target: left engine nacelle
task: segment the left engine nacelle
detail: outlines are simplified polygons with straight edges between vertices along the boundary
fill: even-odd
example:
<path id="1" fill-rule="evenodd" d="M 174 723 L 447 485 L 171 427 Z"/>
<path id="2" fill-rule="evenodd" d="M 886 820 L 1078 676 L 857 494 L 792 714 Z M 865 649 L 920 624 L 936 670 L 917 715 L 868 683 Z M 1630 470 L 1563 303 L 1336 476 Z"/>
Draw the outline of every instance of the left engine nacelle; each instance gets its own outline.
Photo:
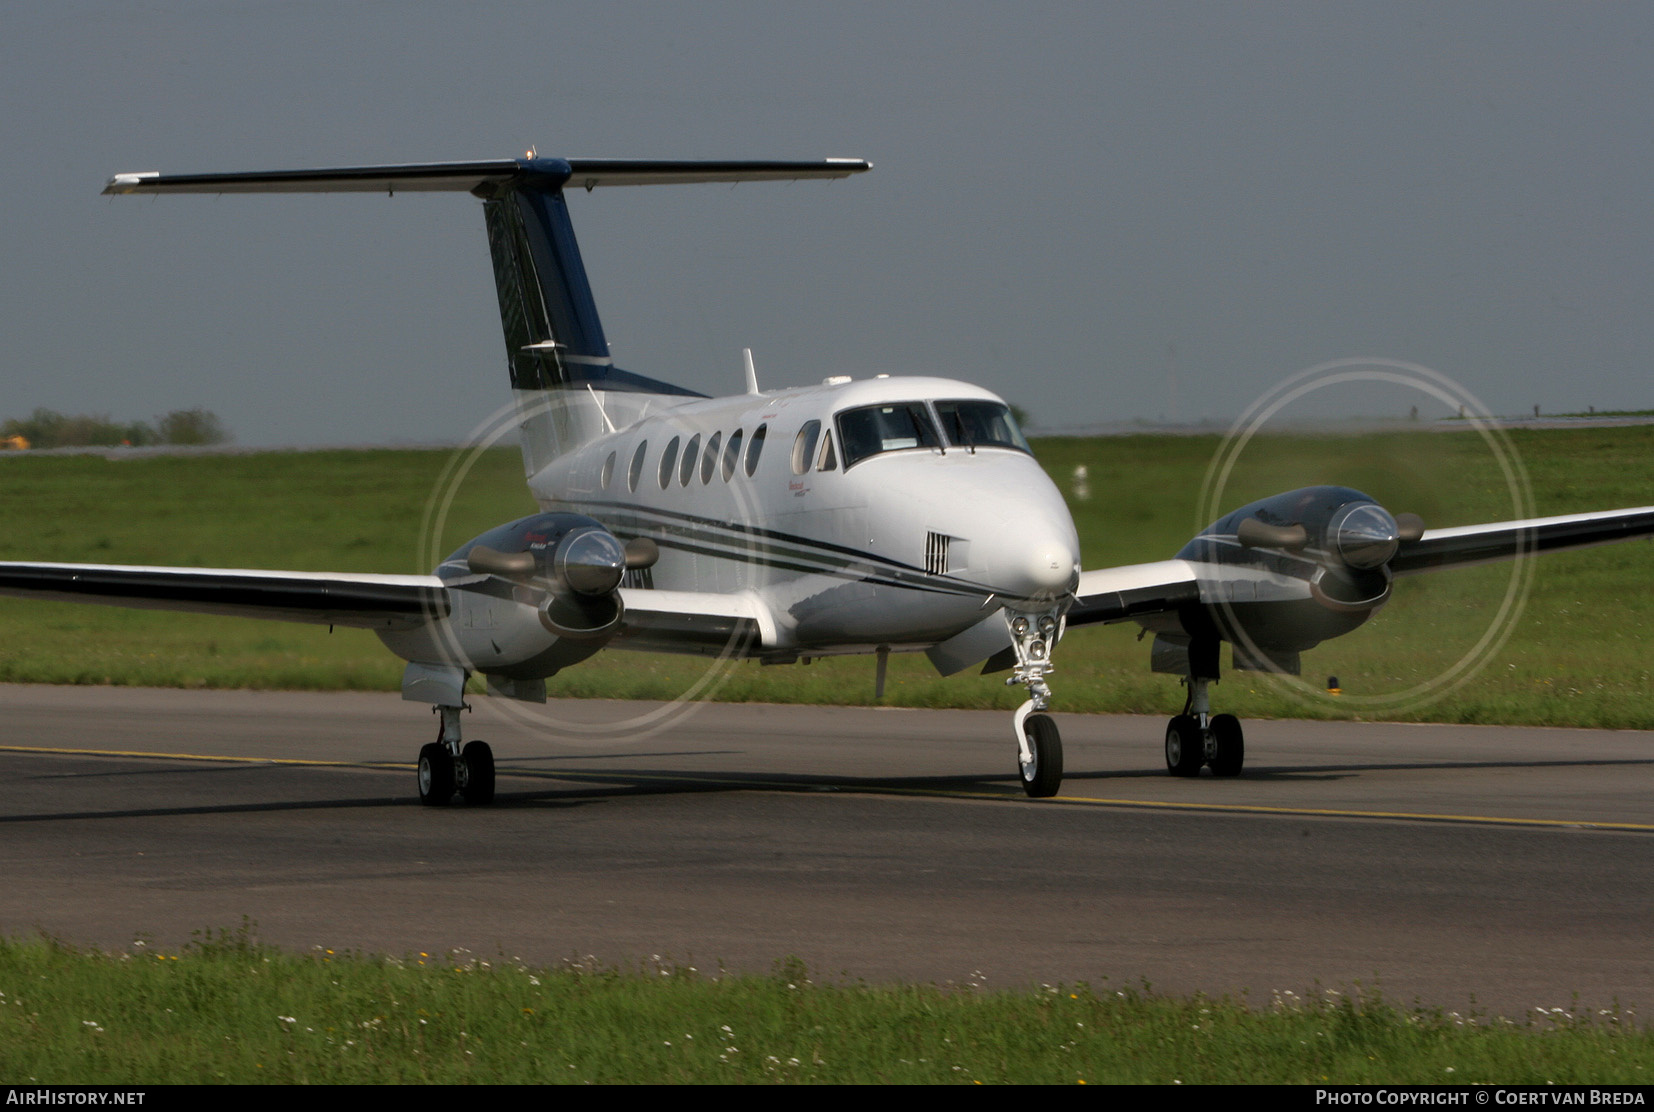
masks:
<path id="1" fill-rule="evenodd" d="M 381 640 L 406 660 L 435 661 L 514 680 L 542 679 L 597 652 L 614 636 L 625 614 L 618 589 L 627 569 L 651 567 L 659 553 L 646 538 L 624 543 L 595 519 L 572 513 L 543 513 L 497 527 L 461 546 L 434 571 L 449 589 L 449 617 L 412 632 L 381 632 Z"/>
<path id="2" fill-rule="evenodd" d="M 1214 637 L 1291 655 L 1358 628 L 1389 598 L 1391 586 L 1389 563 L 1402 545 L 1420 539 L 1425 525 L 1415 514 L 1393 515 L 1362 492 L 1345 487 L 1317 486 L 1286 492 L 1238 508 L 1206 528 L 1177 554 L 1207 570 L 1201 584 L 1205 605 L 1184 615 L 1182 633 L 1196 639 Z"/>

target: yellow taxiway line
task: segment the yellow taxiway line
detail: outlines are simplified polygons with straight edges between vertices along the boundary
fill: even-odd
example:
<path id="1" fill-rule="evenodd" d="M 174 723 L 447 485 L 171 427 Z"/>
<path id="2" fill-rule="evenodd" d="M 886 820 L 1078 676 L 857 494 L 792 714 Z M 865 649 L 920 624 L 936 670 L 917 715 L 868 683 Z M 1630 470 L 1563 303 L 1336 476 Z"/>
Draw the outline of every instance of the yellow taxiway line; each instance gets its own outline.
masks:
<path id="1" fill-rule="evenodd" d="M 1302 808 L 1260 804 L 1235 804 L 1077 796 L 1063 796 L 1038 801 L 1043 804 L 1328 818 L 1376 819 L 1467 824 L 1639 832 L 1654 832 L 1654 824 L 1446 813 L 1387 811 L 1326 808 Z M 497 774 L 529 778 L 600 782 L 691 782 L 704 785 L 787 790 L 822 790 L 871 794 L 895 794 L 1002 801 L 1009 797 L 1021 799 L 1016 793 L 904 787 L 855 783 L 802 785 L 795 781 L 771 781 L 689 773 L 668 775 L 613 773 L 578 770 L 514 769 L 500 767 Z M 0 745 L 0 752 L 101 757 L 118 757 L 249 764 L 405 770 L 414 767 L 410 762 L 339 761 L 305 758 L 252 757 L 204 754 Z"/>

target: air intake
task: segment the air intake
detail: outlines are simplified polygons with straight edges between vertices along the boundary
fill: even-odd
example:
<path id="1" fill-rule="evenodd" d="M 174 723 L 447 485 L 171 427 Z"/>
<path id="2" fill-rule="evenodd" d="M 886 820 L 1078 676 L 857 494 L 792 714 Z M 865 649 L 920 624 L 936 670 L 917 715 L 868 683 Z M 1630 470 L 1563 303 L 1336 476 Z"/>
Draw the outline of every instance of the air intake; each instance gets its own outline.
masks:
<path id="1" fill-rule="evenodd" d="M 949 552 L 950 536 L 930 531 L 927 535 L 925 569 L 928 574 L 945 575 L 949 569 Z"/>

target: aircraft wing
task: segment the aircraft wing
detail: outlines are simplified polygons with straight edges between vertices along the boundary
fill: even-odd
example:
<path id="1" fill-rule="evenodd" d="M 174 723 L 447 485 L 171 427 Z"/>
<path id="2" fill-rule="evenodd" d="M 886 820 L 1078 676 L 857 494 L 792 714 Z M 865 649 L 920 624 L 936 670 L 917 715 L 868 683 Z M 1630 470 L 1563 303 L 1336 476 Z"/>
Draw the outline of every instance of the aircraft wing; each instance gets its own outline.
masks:
<path id="1" fill-rule="evenodd" d="M 1601 545 L 1654 535 L 1654 506 L 1620 510 L 1491 523 L 1426 531 L 1419 540 L 1403 543 L 1388 565 L 1393 575 L 1406 576 L 1557 551 Z M 1231 570 L 1181 559 L 1083 572 L 1066 620 L 1069 626 L 1115 622 L 1168 611 L 1201 601 L 1201 584 L 1204 579 L 1210 594 Z"/>
<path id="2" fill-rule="evenodd" d="M 764 604 L 751 592 L 728 594 L 647 589 L 621 589 L 625 617 L 611 647 L 648 651 L 717 655 L 774 641 L 774 624 Z"/>
<path id="3" fill-rule="evenodd" d="M 1447 568 L 1470 566 L 1523 556 L 1600 545 L 1654 535 L 1654 506 L 1621 510 L 1568 515 L 1425 531 L 1420 540 L 1403 544 L 1389 565 L 1393 575 L 1404 576 Z"/>
<path id="4" fill-rule="evenodd" d="M 1200 580 L 1195 564 L 1184 560 L 1170 560 L 1083 572 L 1075 593 L 1076 601 L 1067 613 L 1066 624 L 1070 626 L 1119 622 L 1142 615 L 1166 612 L 1201 601 Z"/>
<path id="5" fill-rule="evenodd" d="M 450 604 L 442 581 L 434 576 L 412 576 L 56 563 L 0 562 L 0 595 L 270 619 L 370 629 L 408 629 L 448 614 Z"/>

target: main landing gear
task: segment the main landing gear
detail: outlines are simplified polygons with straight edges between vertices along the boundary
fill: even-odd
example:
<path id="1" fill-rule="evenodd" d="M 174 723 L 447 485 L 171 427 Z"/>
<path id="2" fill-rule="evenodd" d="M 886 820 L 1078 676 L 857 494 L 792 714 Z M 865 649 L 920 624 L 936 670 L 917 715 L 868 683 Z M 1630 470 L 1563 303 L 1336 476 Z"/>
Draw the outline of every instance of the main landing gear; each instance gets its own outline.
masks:
<path id="1" fill-rule="evenodd" d="M 1216 776 L 1229 777 L 1239 775 L 1244 763 L 1244 736 L 1239 720 L 1230 714 L 1210 715 L 1208 691 L 1211 679 L 1191 677 L 1186 681 L 1189 691 L 1183 713 L 1171 718 L 1166 729 L 1165 754 L 1169 774 L 1181 777 L 1196 777 L 1203 765 L 1209 765 Z"/>
<path id="2" fill-rule="evenodd" d="M 1018 771 L 1025 793 L 1034 799 L 1057 795 L 1063 777 L 1063 758 L 1060 734 L 1054 721 L 1045 713 L 1052 695 L 1044 679 L 1054 668 L 1050 661 L 1051 648 L 1062 635 L 1061 613 L 1054 609 L 1035 613 L 1005 612 L 1016 660 L 1012 676 L 1005 681 L 1007 686 L 1022 684 L 1028 688 L 1031 697 L 1014 714 L 1014 728 L 1018 745 Z"/>
<path id="3" fill-rule="evenodd" d="M 418 764 L 418 783 L 421 802 L 428 806 L 447 806 L 457 790 L 471 805 L 486 805 L 493 801 L 495 793 L 495 767 L 491 749 L 486 742 L 472 741 L 461 747 L 459 716 L 463 706 L 439 706 L 434 708 L 441 718 L 438 740 L 421 747 Z"/>

